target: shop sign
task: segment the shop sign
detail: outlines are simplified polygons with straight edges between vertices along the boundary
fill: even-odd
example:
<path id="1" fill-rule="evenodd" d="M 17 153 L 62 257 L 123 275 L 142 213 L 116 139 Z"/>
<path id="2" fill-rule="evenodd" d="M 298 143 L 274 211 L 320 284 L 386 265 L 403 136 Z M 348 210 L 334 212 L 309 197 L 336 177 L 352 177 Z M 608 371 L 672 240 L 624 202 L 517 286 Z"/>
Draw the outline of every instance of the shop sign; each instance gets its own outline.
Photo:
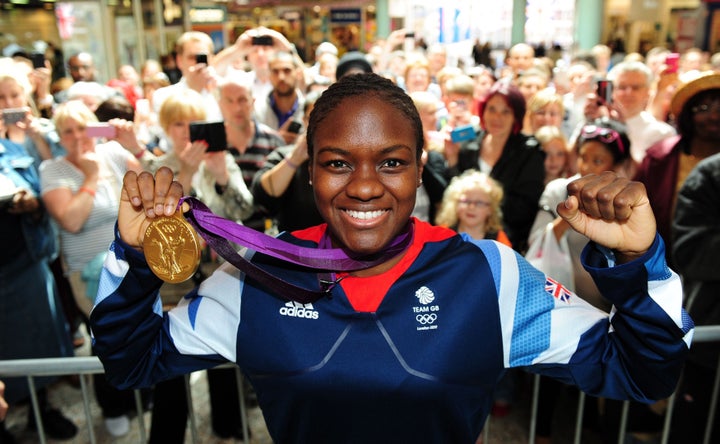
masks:
<path id="1" fill-rule="evenodd" d="M 335 23 L 360 23 L 362 20 L 361 9 L 357 8 L 347 8 L 345 9 L 331 9 L 330 14 L 330 22 Z"/>
<path id="2" fill-rule="evenodd" d="M 213 24 L 224 23 L 226 20 L 226 9 L 223 7 L 194 7 L 189 10 L 190 19 L 192 24 Z"/>

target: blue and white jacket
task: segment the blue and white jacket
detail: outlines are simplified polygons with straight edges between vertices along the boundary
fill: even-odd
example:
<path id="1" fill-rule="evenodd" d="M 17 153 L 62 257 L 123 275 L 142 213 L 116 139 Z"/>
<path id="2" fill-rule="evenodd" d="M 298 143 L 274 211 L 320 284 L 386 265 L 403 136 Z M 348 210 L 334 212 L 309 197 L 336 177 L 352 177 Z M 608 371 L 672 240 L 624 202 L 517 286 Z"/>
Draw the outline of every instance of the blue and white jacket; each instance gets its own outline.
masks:
<path id="1" fill-rule="evenodd" d="M 157 292 L 162 282 L 149 271 L 142 254 L 116 239 L 105 264 L 96 305 L 90 317 L 95 346 L 111 382 L 120 387 L 142 387 L 173 376 L 235 361 L 254 385 L 270 434 L 275 442 L 349 443 L 384 442 L 475 442 L 491 406 L 493 388 L 507 368 L 520 367 L 570 383 L 591 395 L 646 401 L 667 397 L 674 389 L 690 343 L 694 325 L 683 309 L 680 279 L 665 264 L 663 243 L 659 235 L 645 257 L 613 267 L 611 258 L 591 243 L 584 253 L 584 262 L 605 296 L 615 304 L 610 315 L 596 309 L 532 267 L 512 250 L 493 241 L 472 241 L 449 230 L 415 220 L 414 242 L 398 264 L 384 274 L 367 278 L 347 277 L 334 287 L 330 295 L 311 304 L 288 302 L 226 263 L 170 312 L 163 313 Z M 252 261 L 287 281 L 309 288 L 318 288 L 317 274 L 256 253 Z M 327 227 L 323 225 L 284 236 L 288 242 L 315 247 Z M 358 293 L 378 300 L 377 307 L 357 311 Z"/>

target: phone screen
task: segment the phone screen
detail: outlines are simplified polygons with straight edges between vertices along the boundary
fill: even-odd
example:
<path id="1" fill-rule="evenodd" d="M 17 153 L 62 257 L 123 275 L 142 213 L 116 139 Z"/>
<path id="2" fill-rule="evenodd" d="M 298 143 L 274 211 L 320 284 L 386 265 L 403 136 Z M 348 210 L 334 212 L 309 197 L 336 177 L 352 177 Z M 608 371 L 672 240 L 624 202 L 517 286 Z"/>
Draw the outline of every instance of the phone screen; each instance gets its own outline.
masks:
<path id="1" fill-rule="evenodd" d="M 14 124 L 19 122 L 23 120 L 27 114 L 28 110 L 23 108 L 9 108 L 2 110 L 2 117 L 5 124 Z"/>
<path id="2" fill-rule="evenodd" d="M 608 104 L 612 103 L 612 82 L 605 80 L 598 80 L 597 85 L 597 95 L 600 101 Z"/>
<path id="3" fill-rule="evenodd" d="M 295 134 L 299 133 L 302 127 L 301 123 L 296 121 L 292 121 L 288 126 L 287 131 L 291 133 L 295 133 Z"/>
<path id="4" fill-rule="evenodd" d="M 664 73 L 677 73 L 679 66 L 679 53 L 671 53 L 666 56 L 665 64 L 667 67 Z"/>
<path id="5" fill-rule="evenodd" d="M 273 40 L 271 36 L 267 35 L 263 35 L 261 36 L 256 36 L 252 37 L 252 45 L 261 46 L 273 46 Z"/>
<path id="6" fill-rule="evenodd" d="M 227 142 L 224 124 L 223 120 L 214 122 L 190 122 L 190 140 L 193 141 L 204 140 L 208 145 L 207 152 L 222 151 L 227 149 Z"/>
<path id="7" fill-rule="evenodd" d="M 45 67 L 45 55 L 42 53 L 31 53 L 30 56 L 33 66 L 34 69 L 43 68 Z"/>
<path id="8" fill-rule="evenodd" d="M 97 137 L 112 138 L 116 136 L 116 128 L 108 123 L 99 122 L 101 123 L 88 124 L 86 128 L 86 132 L 87 136 L 92 137 Z"/>

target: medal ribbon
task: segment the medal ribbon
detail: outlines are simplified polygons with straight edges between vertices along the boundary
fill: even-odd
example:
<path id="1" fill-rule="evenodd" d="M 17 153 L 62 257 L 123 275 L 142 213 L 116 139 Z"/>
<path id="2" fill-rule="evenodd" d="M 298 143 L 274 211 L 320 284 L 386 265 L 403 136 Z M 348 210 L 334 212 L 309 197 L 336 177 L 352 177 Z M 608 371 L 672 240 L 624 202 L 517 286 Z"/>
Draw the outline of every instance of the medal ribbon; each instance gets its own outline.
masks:
<path id="1" fill-rule="evenodd" d="M 267 235 L 216 215 L 201 201 L 192 197 L 183 197 L 179 204 L 179 208 L 184 201 L 190 206 L 190 210 L 184 214 L 187 220 L 200 235 L 220 256 L 245 273 L 273 290 L 283 298 L 305 304 L 313 302 L 325 296 L 330 292 L 336 281 L 322 278 L 336 271 L 350 271 L 368 268 L 382 263 L 405 250 L 411 244 L 413 236 L 413 225 L 408 223 L 408 230 L 397 236 L 383 252 L 367 257 L 351 257 L 345 250 L 337 248 L 321 248 L 331 244 L 326 230 L 319 248 L 302 247 Z M 230 241 L 253 250 L 287 262 L 303 266 L 323 272 L 320 279 L 322 290 L 315 291 L 306 289 L 287 282 L 258 267 L 237 253 Z"/>

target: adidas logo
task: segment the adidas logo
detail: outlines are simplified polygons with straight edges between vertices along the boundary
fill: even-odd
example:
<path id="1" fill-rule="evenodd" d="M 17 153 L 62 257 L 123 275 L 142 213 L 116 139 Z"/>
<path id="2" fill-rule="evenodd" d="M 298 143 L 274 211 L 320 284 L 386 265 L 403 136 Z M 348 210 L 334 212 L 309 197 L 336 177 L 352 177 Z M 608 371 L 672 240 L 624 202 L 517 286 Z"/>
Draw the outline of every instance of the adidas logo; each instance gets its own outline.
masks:
<path id="1" fill-rule="evenodd" d="M 293 301 L 289 301 L 278 311 L 281 315 L 300 318 L 313 319 L 318 319 L 319 315 L 318 311 L 314 310 L 312 303 L 304 304 L 297 302 Z"/>

